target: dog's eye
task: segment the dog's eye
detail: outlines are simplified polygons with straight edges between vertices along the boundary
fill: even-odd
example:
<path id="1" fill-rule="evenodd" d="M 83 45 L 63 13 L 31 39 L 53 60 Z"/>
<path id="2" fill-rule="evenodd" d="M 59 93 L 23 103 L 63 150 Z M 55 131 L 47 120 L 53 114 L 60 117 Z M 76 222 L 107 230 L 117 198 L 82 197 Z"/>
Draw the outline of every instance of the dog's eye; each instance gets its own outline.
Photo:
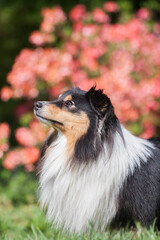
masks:
<path id="1" fill-rule="evenodd" d="M 70 107 L 74 106 L 74 102 L 70 100 L 68 100 L 64 102 L 64 104 L 66 107 Z"/>

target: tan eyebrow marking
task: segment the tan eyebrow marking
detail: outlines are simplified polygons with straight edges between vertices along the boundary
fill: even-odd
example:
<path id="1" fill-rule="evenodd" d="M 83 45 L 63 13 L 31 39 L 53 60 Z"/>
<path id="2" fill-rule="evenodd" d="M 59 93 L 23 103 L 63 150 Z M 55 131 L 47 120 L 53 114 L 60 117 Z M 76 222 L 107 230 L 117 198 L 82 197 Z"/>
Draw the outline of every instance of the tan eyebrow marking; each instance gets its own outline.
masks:
<path id="1" fill-rule="evenodd" d="M 65 97 L 64 100 L 65 101 L 69 101 L 67 100 L 72 101 L 73 100 L 72 95 L 69 95 Z"/>

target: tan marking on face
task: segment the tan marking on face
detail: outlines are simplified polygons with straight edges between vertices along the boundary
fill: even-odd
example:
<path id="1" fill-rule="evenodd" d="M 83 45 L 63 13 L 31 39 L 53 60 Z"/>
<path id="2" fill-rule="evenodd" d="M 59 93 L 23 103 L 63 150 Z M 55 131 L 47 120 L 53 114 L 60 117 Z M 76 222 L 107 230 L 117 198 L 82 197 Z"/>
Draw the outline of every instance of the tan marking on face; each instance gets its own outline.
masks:
<path id="1" fill-rule="evenodd" d="M 68 155 L 69 159 L 73 154 L 75 149 L 75 147 L 77 140 L 78 140 L 87 133 L 89 127 L 89 123 L 90 123 L 89 119 L 86 113 L 82 112 L 79 116 L 73 116 L 77 114 L 72 114 L 72 118 L 71 119 L 72 121 L 71 126 L 72 124 L 70 131 L 69 130 L 65 132 L 65 134 L 68 140 Z"/>
<path id="2" fill-rule="evenodd" d="M 63 124 L 62 126 L 58 124 L 54 123 L 53 122 L 53 127 L 55 127 L 61 130 L 66 136 L 68 140 L 68 145 L 67 150 L 69 160 L 70 158 L 73 154 L 74 153 L 75 145 L 78 139 L 79 139 L 87 133 L 89 126 L 90 121 L 86 113 L 85 112 L 75 113 L 70 112 L 66 109 L 61 109 L 55 105 L 53 104 L 48 104 L 44 106 L 44 108 L 42 112 L 42 116 L 47 118 L 53 120 L 60 122 Z"/>
<path id="3" fill-rule="evenodd" d="M 65 101 L 72 101 L 73 100 L 72 95 L 69 95 L 65 97 L 64 100 Z"/>

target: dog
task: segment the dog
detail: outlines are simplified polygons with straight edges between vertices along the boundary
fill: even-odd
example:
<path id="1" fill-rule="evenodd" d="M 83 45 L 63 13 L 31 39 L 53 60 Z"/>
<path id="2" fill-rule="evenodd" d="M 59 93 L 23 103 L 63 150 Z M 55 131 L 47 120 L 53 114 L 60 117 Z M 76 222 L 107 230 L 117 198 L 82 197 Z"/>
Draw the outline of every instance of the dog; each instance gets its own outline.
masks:
<path id="1" fill-rule="evenodd" d="M 92 223 L 95 229 L 105 230 L 108 225 L 118 223 L 124 226 L 129 222 L 131 223 L 137 220 L 148 227 L 156 220 L 158 226 L 160 222 L 160 141 L 158 138 L 144 139 L 139 138 L 133 135 L 127 130 L 123 126 L 115 115 L 114 108 L 108 96 L 103 93 L 103 90 L 92 87 L 88 92 L 77 88 L 64 92 L 56 101 L 39 101 L 35 103 L 34 108 L 35 114 L 39 120 L 54 129 L 43 145 L 41 153 L 39 176 L 39 196 L 41 207 L 47 209 L 46 213 L 49 220 L 59 227 L 62 227 L 70 232 L 75 232 L 79 233 L 87 231 Z"/>

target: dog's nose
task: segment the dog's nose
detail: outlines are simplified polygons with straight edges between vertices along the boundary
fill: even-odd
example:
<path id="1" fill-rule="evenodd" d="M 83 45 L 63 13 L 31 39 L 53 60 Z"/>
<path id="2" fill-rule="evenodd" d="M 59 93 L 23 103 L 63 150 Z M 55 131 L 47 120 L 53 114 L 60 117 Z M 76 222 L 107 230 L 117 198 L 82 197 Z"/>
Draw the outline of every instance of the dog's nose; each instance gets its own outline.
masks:
<path id="1" fill-rule="evenodd" d="M 41 108 L 42 108 L 43 104 L 43 102 L 39 101 L 35 103 L 34 102 L 34 107 L 36 111 Z"/>

